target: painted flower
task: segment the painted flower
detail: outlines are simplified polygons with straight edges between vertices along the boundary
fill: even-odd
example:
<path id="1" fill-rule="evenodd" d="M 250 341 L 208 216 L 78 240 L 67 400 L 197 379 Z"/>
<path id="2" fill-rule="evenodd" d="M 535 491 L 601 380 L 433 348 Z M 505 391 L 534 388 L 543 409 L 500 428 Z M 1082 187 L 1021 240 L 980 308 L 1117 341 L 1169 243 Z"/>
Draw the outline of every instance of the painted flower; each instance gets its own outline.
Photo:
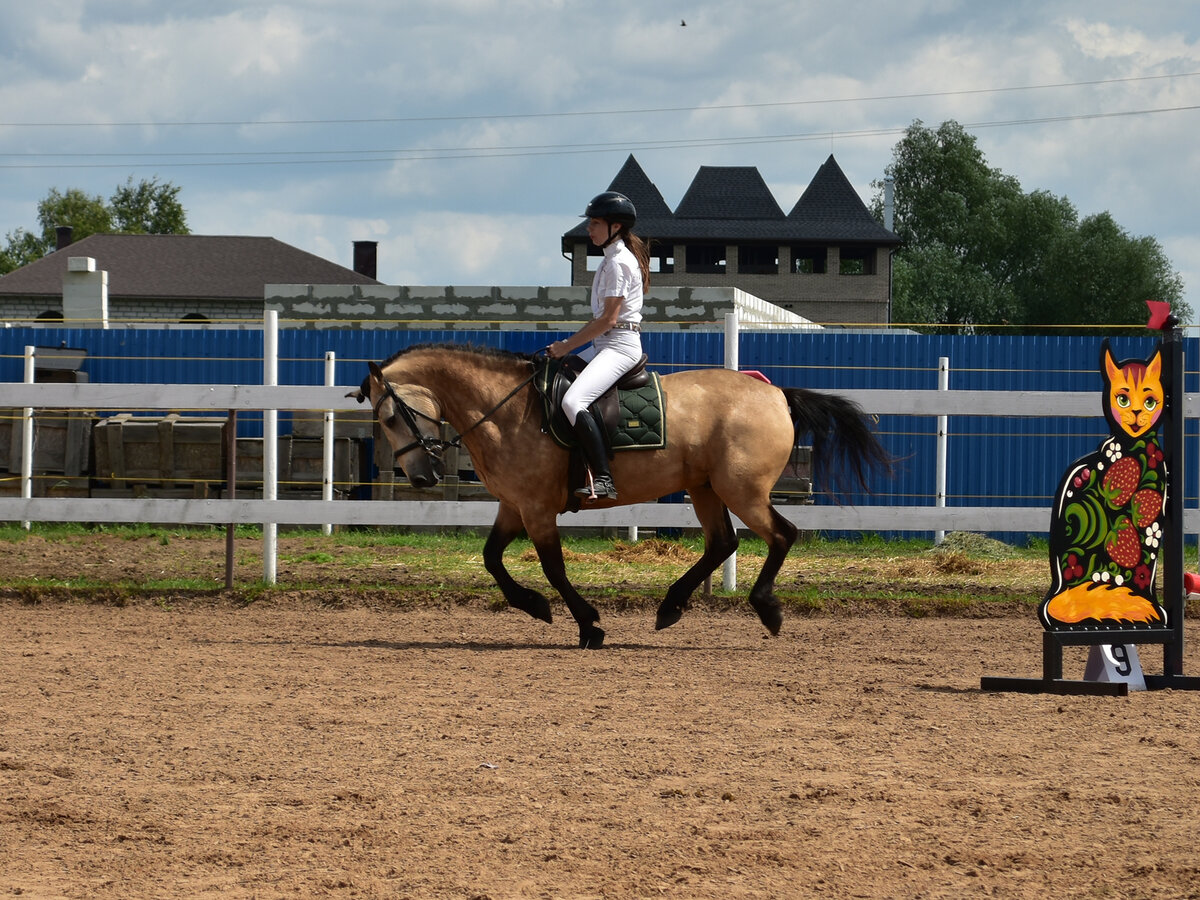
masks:
<path id="1" fill-rule="evenodd" d="M 1109 462 L 1115 462 L 1123 457 L 1123 453 L 1120 444 L 1115 441 L 1109 441 L 1105 446 L 1105 455 Z"/>
<path id="2" fill-rule="evenodd" d="M 1084 574 L 1084 568 L 1075 553 L 1070 553 L 1067 556 L 1063 570 L 1064 577 L 1070 580 L 1081 578 Z"/>
<path id="3" fill-rule="evenodd" d="M 1148 469 L 1155 469 L 1159 462 L 1163 461 L 1164 455 L 1158 445 L 1153 443 L 1149 443 L 1146 448 L 1146 461 Z"/>
<path id="4" fill-rule="evenodd" d="M 1134 572 L 1134 582 L 1137 587 L 1142 590 L 1148 589 L 1151 585 L 1153 580 L 1153 575 L 1149 566 L 1143 565 L 1139 565 Z"/>
<path id="5" fill-rule="evenodd" d="M 1162 537 L 1162 529 L 1159 521 L 1155 521 L 1145 529 L 1145 544 L 1150 548 L 1157 549 L 1160 545 Z"/>

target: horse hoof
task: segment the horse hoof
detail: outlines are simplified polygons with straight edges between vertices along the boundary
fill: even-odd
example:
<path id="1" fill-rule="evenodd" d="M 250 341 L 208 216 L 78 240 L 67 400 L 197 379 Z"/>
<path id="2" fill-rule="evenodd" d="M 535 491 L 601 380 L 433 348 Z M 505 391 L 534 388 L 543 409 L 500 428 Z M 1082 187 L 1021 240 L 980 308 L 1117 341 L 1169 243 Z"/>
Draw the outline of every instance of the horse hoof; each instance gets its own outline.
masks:
<path id="1" fill-rule="evenodd" d="M 552 614 L 549 602 L 542 594 L 532 590 L 527 590 L 522 596 L 509 599 L 509 604 L 513 607 L 525 612 L 534 618 L 547 623 L 552 623 Z"/>
<path id="2" fill-rule="evenodd" d="M 773 608 L 760 613 L 760 620 L 772 636 L 778 636 L 781 628 L 783 618 L 781 610 L 777 608 Z"/>
<path id="3" fill-rule="evenodd" d="M 773 597 L 767 600 L 756 602 L 751 598 L 751 603 L 762 623 L 772 636 L 778 636 L 783 620 L 782 609 L 777 599 Z"/>
<path id="4" fill-rule="evenodd" d="M 655 626 L 656 630 L 662 630 L 675 624 L 682 618 L 683 610 L 677 606 L 664 604 L 659 607 L 657 612 Z"/>
<path id="5" fill-rule="evenodd" d="M 605 632 L 597 626 L 591 626 L 587 628 L 581 628 L 580 633 L 579 647 L 582 649 L 601 649 L 605 638 Z"/>

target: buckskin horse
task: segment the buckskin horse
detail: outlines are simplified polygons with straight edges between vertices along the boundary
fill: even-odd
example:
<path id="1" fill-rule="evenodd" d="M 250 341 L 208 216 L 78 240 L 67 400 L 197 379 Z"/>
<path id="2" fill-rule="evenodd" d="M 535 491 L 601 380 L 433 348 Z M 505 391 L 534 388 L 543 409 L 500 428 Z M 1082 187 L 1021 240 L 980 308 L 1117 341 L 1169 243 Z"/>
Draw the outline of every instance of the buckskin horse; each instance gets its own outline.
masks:
<path id="1" fill-rule="evenodd" d="M 731 370 L 699 368 L 661 376 L 668 438 L 663 449 L 621 451 L 611 463 L 620 499 L 595 502 L 594 508 L 653 501 L 669 493 L 687 491 L 704 534 L 704 554 L 669 588 L 656 613 L 658 630 L 678 622 L 693 592 L 739 546 L 730 511 L 767 543 L 768 556 L 748 596 L 766 630 L 776 636 L 782 623 L 781 604 L 773 592 L 775 579 L 798 530 L 772 506 L 769 495 L 801 438 L 811 433 L 815 472 L 848 477 L 865 488 L 871 470 L 890 471 L 891 461 L 857 405 L 843 397 L 797 388 L 781 388 Z M 523 530 L 533 543 L 546 578 L 561 596 L 578 624 L 580 648 L 600 648 L 604 639 L 597 610 L 580 595 L 567 577 L 556 516 L 569 508 L 568 453 L 543 431 L 543 408 L 531 384 L 534 364 L 532 356 L 463 345 L 413 345 L 378 365 L 372 361 L 361 388 L 347 395 L 370 404 L 399 465 L 416 488 L 436 485 L 441 478 L 442 421 L 454 427 L 487 491 L 499 501 L 499 510 L 484 547 L 483 560 L 509 605 L 549 624 L 552 610 L 544 595 L 515 581 L 503 564 L 503 552 Z"/>

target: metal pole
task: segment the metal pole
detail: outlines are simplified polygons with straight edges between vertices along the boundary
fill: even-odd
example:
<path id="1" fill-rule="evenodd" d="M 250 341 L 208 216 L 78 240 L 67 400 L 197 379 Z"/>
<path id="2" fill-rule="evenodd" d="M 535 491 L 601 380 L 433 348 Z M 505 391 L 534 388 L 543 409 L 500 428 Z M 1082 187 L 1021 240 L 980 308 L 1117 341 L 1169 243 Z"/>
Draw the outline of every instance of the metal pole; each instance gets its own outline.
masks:
<path id="1" fill-rule="evenodd" d="M 1184 391 L 1184 361 L 1182 331 L 1178 324 L 1173 323 L 1164 333 L 1162 345 L 1168 368 L 1168 399 L 1164 411 L 1166 422 L 1166 438 L 1163 449 L 1169 480 L 1166 496 L 1163 544 L 1165 563 L 1163 578 L 1164 603 L 1174 635 L 1174 641 L 1164 644 L 1164 675 L 1170 677 L 1183 675 L 1185 593 L 1184 588 L 1184 529 L 1183 522 L 1184 502 L 1184 430 L 1186 397 Z"/>
<path id="2" fill-rule="evenodd" d="M 946 490 L 948 435 L 948 415 L 939 415 L 937 419 L 936 472 L 936 490 L 935 505 L 940 508 L 946 506 Z M 938 365 L 938 391 L 949 391 L 949 362 L 948 357 L 940 357 Z M 935 534 L 935 544 L 941 544 L 945 539 L 945 530 L 937 530 Z"/>
<path id="3" fill-rule="evenodd" d="M 263 500 L 276 500 L 278 493 L 278 409 L 263 410 Z M 264 314 L 264 369 L 263 382 L 265 386 L 278 386 L 278 313 L 274 310 L 266 310 Z M 263 527 L 263 581 L 268 584 L 275 584 L 277 573 L 277 522 L 264 522 Z"/>
<path id="4" fill-rule="evenodd" d="M 33 407 L 24 407 L 22 413 L 21 495 L 24 499 L 32 498 L 32 483 L 34 432 Z M 24 384 L 34 384 L 36 347 L 26 345 L 24 355 Z M 31 530 L 31 521 L 25 521 L 21 524 L 26 531 Z"/>
<path id="5" fill-rule="evenodd" d="M 736 307 L 732 311 L 725 314 L 725 368 L 735 371 L 739 370 L 739 316 Z M 728 592 L 733 592 L 737 590 L 737 559 L 736 550 L 723 563 L 723 581 L 724 589 Z"/>
<path id="6" fill-rule="evenodd" d="M 237 466 L 236 461 L 237 409 L 230 409 L 228 413 L 225 438 L 226 455 L 226 499 L 234 499 L 236 495 Z M 233 590 L 234 583 L 235 524 L 231 522 L 226 525 L 225 568 L 225 590 Z"/>
<path id="7" fill-rule="evenodd" d="M 323 454 L 322 499 L 326 501 L 332 501 L 334 492 L 333 488 L 335 441 L 335 415 L 332 408 L 324 411 L 323 436 Z M 327 351 L 325 355 L 325 386 L 330 387 L 335 385 L 336 354 L 332 351 Z M 332 535 L 332 524 L 323 524 L 322 533 L 327 536 Z"/>

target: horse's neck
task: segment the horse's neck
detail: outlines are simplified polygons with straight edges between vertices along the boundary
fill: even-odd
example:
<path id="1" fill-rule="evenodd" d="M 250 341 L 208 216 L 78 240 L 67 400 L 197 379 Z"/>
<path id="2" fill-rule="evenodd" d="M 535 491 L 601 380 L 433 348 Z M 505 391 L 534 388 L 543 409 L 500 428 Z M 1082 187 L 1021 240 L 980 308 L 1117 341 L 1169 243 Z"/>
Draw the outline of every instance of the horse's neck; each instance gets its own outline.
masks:
<path id="1" fill-rule="evenodd" d="M 460 433 L 473 427 L 482 417 L 491 413 L 489 420 L 499 422 L 506 418 L 506 404 L 497 409 L 507 395 L 521 383 L 520 373 L 510 366 L 481 364 L 472 366 L 460 360 L 449 359 L 428 366 L 420 379 L 438 398 L 442 406 L 442 416 Z"/>

